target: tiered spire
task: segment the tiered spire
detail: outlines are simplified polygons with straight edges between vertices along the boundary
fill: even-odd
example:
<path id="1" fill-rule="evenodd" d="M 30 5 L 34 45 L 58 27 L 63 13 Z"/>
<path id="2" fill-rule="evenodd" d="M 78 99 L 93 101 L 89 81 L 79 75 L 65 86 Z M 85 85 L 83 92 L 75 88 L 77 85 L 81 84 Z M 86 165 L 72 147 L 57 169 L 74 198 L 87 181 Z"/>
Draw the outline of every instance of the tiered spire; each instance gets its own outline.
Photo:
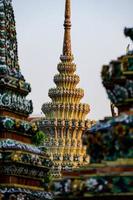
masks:
<path id="1" fill-rule="evenodd" d="M 86 156 L 86 151 L 82 144 L 82 137 L 83 131 L 92 123 L 85 120 L 86 115 L 88 114 L 90 109 L 88 104 L 83 104 L 80 102 L 84 95 L 84 90 L 80 88 L 77 88 L 77 84 L 78 84 L 80 80 L 79 76 L 75 74 L 76 66 L 73 62 L 73 57 L 71 47 L 71 11 L 70 0 L 66 0 L 65 9 L 64 34 L 63 51 L 60 57 L 61 61 L 57 67 L 59 73 L 54 76 L 54 82 L 56 85 L 56 87 L 50 89 L 48 95 L 53 101 L 49 103 L 45 103 L 42 107 L 42 110 L 46 116 L 46 120 L 43 120 L 41 125 L 44 130 L 49 136 L 48 143 L 45 145 L 48 145 L 50 149 L 51 153 L 51 157 L 54 161 L 55 166 L 63 168 L 70 166 L 74 166 L 75 167 L 82 164 L 86 161 L 87 157 Z M 54 149 L 52 153 L 52 148 Z"/>

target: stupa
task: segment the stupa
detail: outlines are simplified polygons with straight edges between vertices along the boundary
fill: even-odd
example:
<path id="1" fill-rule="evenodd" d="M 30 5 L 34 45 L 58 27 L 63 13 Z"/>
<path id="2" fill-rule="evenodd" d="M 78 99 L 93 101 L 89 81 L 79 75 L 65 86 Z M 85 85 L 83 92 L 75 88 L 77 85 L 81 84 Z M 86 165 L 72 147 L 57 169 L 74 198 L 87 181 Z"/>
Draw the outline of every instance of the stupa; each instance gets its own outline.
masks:
<path id="1" fill-rule="evenodd" d="M 49 150 L 51 155 L 51 159 L 53 160 L 55 169 L 68 169 L 82 165 L 89 162 L 89 158 L 86 154 L 86 148 L 82 144 L 82 135 L 85 129 L 91 126 L 93 122 L 85 119 L 86 115 L 90 112 L 90 108 L 88 104 L 82 104 L 81 101 L 84 95 L 84 90 L 80 88 L 77 88 L 77 84 L 78 84 L 80 80 L 79 76 L 75 73 L 76 69 L 76 65 L 73 61 L 74 57 L 72 53 L 71 42 L 71 0 L 66 0 L 65 9 L 64 34 L 63 51 L 60 57 L 61 62 L 58 64 L 57 68 L 59 73 L 54 76 L 54 82 L 57 87 L 50 89 L 48 94 L 52 101 L 49 103 L 43 103 L 42 110 L 45 115 L 45 119 L 40 121 L 40 128 L 44 130 L 48 138 L 45 144 Z"/>
<path id="2" fill-rule="evenodd" d="M 112 117 L 105 117 L 105 119 L 101 120 L 89 129 L 87 130 L 86 135 L 83 141 L 87 146 L 87 152 L 90 156 L 90 165 L 86 168 L 82 168 L 75 170 L 71 172 L 64 172 L 64 180 L 58 182 L 53 183 L 55 190 L 55 194 L 57 195 L 57 199 L 71 199 L 106 200 L 126 200 L 124 199 L 133 200 L 133 50 L 127 49 L 127 53 L 123 55 L 117 59 L 110 62 L 109 65 L 103 65 L 101 76 L 102 76 L 103 84 L 106 89 L 109 98 L 111 102 L 114 106 L 118 108 L 118 116 Z M 133 28 L 125 28 L 124 34 L 128 36 L 133 40 Z"/>
<path id="3" fill-rule="evenodd" d="M 15 22 L 13 9 L 11 0 L 1 0 L 0 3 L 0 200 L 11 200 L 22 199 L 29 200 L 53 198 L 52 197 L 51 193 L 45 192 L 43 187 L 45 176 L 46 178 L 48 173 L 51 166 L 51 162 L 47 154 L 32 144 L 32 137 L 37 133 L 38 129 L 36 125 L 28 122 L 28 115 L 32 113 L 33 108 L 31 100 L 27 100 L 26 97 L 31 90 L 30 84 L 26 82 L 20 70 L 18 62 L 18 57 L 17 44 Z"/>

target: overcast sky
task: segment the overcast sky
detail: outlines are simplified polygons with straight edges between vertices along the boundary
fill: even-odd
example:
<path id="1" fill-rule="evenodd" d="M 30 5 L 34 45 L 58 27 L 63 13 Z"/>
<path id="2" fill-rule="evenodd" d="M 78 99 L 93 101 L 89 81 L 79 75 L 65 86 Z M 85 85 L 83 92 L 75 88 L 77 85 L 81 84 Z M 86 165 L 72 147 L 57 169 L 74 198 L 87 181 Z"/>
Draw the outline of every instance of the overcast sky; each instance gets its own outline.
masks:
<path id="1" fill-rule="evenodd" d="M 110 106 L 104 89 L 101 82 L 100 73 L 102 65 L 107 63 L 125 53 L 128 43 L 130 43 L 129 39 L 125 38 L 123 34 L 123 28 L 126 26 L 133 27 L 133 0 L 72 0 L 72 46 L 73 52 L 77 66 L 77 73 L 80 77 L 81 80 L 78 86 L 85 90 L 85 95 L 82 102 L 90 104 L 91 111 L 87 118 L 94 119 L 101 119 L 105 116 L 110 116 Z M 59 61 L 59 57 L 62 51 L 63 35 L 64 8 L 65 0 L 13 0 L 13 4 L 15 13 L 17 30 L 19 54 L 19 61 L 21 68 L 21 70 L 27 81 L 31 83 L 32 91 L 28 98 L 32 99 L 34 107 L 34 114 L 41 114 L 41 107 L 44 102 L 48 102 L 50 100 L 48 96 L 48 89 L 55 86 L 53 82 L 53 77 L 57 72 L 57 64 Z"/>

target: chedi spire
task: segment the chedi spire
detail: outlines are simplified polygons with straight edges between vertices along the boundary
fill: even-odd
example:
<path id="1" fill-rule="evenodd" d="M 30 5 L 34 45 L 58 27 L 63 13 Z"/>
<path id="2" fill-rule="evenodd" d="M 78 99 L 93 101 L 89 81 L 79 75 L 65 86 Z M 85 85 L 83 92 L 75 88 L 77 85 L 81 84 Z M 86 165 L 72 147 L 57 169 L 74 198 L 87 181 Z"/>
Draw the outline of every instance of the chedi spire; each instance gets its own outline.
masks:
<path id="1" fill-rule="evenodd" d="M 43 104 L 42 108 L 43 114 L 44 112 L 46 118 L 40 122 L 40 127 L 44 130 L 48 137 L 47 141 L 45 145 L 47 146 L 49 150 L 51 155 L 51 159 L 53 160 L 55 169 L 66 169 L 74 167 L 77 167 L 86 163 L 88 163 L 88 156 L 86 156 L 86 148 L 82 144 L 82 137 L 84 130 L 90 126 L 92 122 L 85 119 L 90 110 L 89 105 L 81 103 L 81 99 L 83 98 L 84 94 L 84 90 L 80 88 L 77 88 L 77 84 L 78 84 L 80 80 L 79 76 L 75 74 L 76 69 L 76 65 L 72 62 L 73 58 L 71 47 L 71 37 L 70 33 L 71 23 L 70 19 L 71 13 L 70 4 L 70 0 L 66 0 L 65 11 L 65 18 L 64 27 L 65 29 L 63 47 L 63 52 L 61 56 L 61 61 L 57 67 L 59 73 L 54 76 L 54 82 L 56 85 L 56 87 L 50 89 L 48 94 L 52 102 Z"/>

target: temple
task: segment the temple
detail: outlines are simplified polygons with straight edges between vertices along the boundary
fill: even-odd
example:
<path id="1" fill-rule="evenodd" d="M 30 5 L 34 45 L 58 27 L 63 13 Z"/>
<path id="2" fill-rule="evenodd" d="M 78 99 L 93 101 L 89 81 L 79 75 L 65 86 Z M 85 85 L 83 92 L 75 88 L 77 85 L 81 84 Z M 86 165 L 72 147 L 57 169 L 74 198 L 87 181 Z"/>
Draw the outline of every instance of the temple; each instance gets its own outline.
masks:
<path id="1" fill-rule="evenodd" d="M 90 127 L 93 122 L 85 119 L 86 115 L 90 112 L 90 108 L 88 104 L 82 104 L 81 101 L 84 95 L 84 90 L 80 88 L 77 88 L 77 84 L 78 84 L 80 80 L 79 76 L 75 74 L 76 69 L 76 65 L 73 61 L 74 57 L 72 53 L 71 42 L 71 11 L 70 0 L 66 0 L 65 10 L 64 33 L 64 38 L 62 55 L 60 57 L 61 62 L 58 64 L 57 68 L 59 73 L 54 76 L 54 82 L 56 85 L 56 87 L 50 89 L 48 94 L 52 101 L 49 103 L 43 103 L 42 110 L 45 115 L 45 119 L 40 122 L 40 126 L 48 136 L 47 142 L 45 144 L 49 150 L 51 154 L 51 158 L 53 161 L 55 169 L 61 169 L 63 170 L 68 169 L 89 163 L 89 158 L 86 154 L 86 148 L 82 144 L 82 135 L 85 130 Z"/>
<path id="2" fill-rule="evenodd" d="M 66 0 L 65 10 L 64 33 L 63 50 L 60 58 L 60 62 L 57 67 L 58 73 L 54 77 L 55 88 L 50 89 L 48 94 L 51 99 L 51 103 L 43 103 L 42 110 L 46 117 L 35 119 L 29 116 L 33 110 L 32 101 L 27 99 L 27 95 L 32 91 L 30 85 L 26 81 L 20 70 L 18 59 L 18 52 L 14 14 L 11 0 L 0 0 L 0 200 L 57 200 L 79 200 L 112 200 L 133 200 L 133 49 L 127 48 L 127 52 L 115 60 L 111 60 L 108 65 L 102 65 L 101 78 L 111 104 L 112 116 L 108 116 L 96 123 L 85 119 L 90 110 L 89 104 L 80 103 L 84 95 L 84 90 L 77 87 L 80 79 L 76 73 L 76 66 L 74 62 L 74 57 L 72 53 L 71 40 L 71 0 Z M 125 36 L 130 38 L 133 43 L 133 28 L 125 28 L 124 31 Z M 51 175 L 54 171 L 54 178 L 50 183 Z M 118 113 L 113 109 L 117 107 Z"/>
<path id="3" fill-rule="evenodd" d="M 36 124 L 28 122 L 28 117 L 33 111 L 32 101 L 25 98 L 31 90 L 30 84 L 26 82 L 20 70 L 18 62 L 18 57 L 17 44 L 15 22 L 13 9 L 11 0 L 1 0 L 0 3 L 0 200 L 33 199 L 52 199 L 52 195 L 44 190 L 45 177 L 47 177 L 52 164 L 46 152 L 40 150 L 39 148 L 32 144 L 32 139 L 38 132 L 38 128 Z"/>

